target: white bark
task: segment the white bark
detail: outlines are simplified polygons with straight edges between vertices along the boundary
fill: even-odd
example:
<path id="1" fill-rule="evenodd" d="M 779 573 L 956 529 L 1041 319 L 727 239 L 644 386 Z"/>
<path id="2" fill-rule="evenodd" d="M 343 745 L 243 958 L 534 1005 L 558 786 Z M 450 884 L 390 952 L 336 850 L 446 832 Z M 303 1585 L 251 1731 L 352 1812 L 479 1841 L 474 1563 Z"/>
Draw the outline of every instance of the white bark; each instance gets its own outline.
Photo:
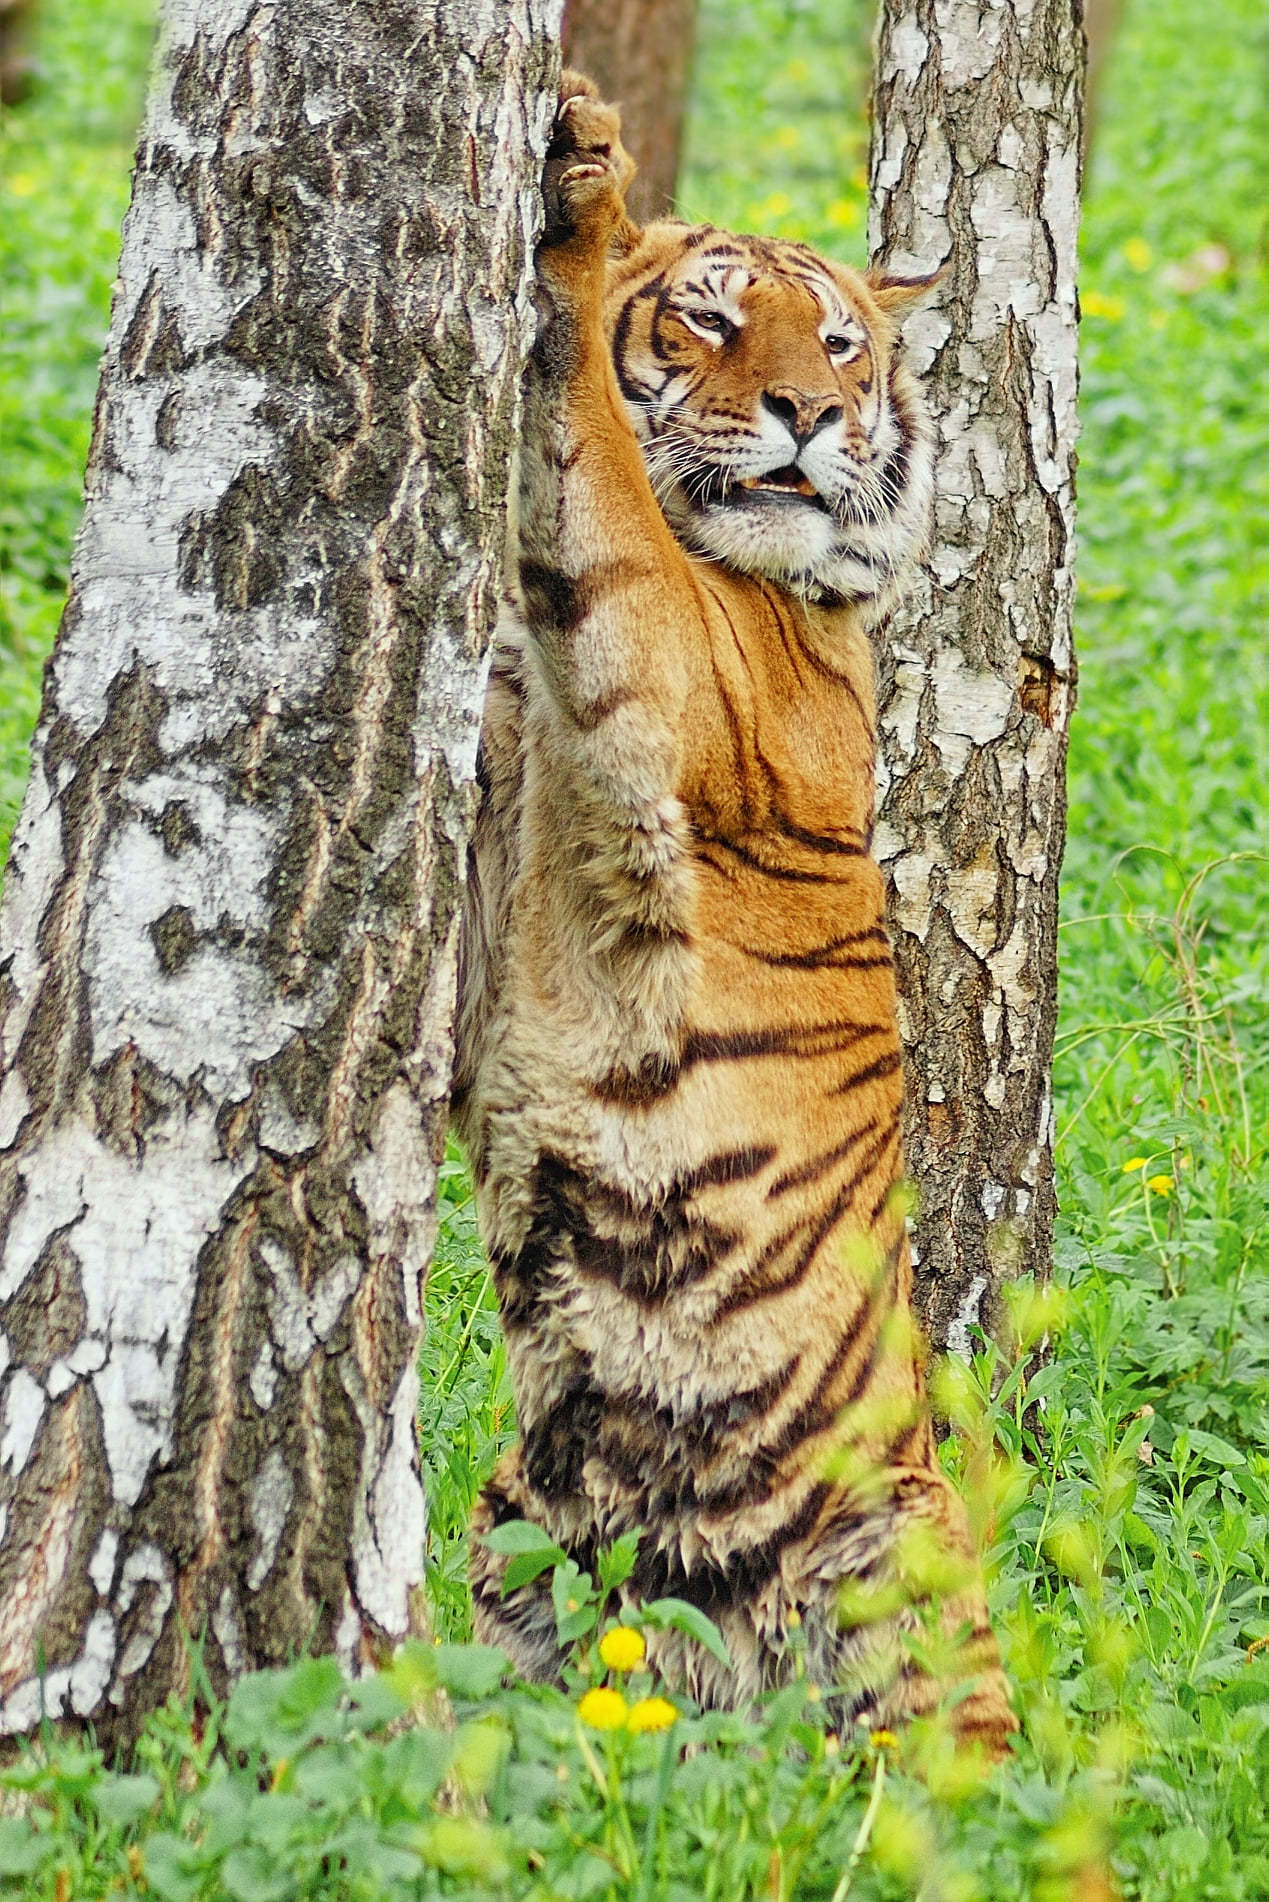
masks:
<path id="1" fill-rule="evenodd" d="M 499 586 L 507 467 L 532 313 L 527 291 L 561 0 L 470 0 L 349 10 L 332 0 L 168 0 L 120 267 L 69 604 L 50 675 L 0 926 L 0 1730 L 22 1730 L 46 1709 L 126 1726 L 183 1680 L 185 1630 L 210 1629 L 207 1658 L 220 1681 L 309 1644 L 334 1646 L 351 1666 L 413 1627 L 423 1567 L 424 1500 L 414 1435 L 415 1367 L 449 1081 L 456 928 L 482 698 L 482 657 Z"/>
<path id="2" fill-rule="evenodd" d="M 1076 677 L 1071 635 L 1077 368 L 1076 257 L 1083 46 L 1076 0 L 883 0 L 874 109 L 871 250 L 892 272 L 921 274 L 945 267 L 938 290 L 904 327 L 909 356 L 932 394 L 940 429 L 936 542 L 922 585 L 885 633 L 880 650 L 883 766 L 876 848 L 887 872 L 904 1010 L 909 1166 L 919 1188 L 917 1305 L 935 1344 L 966 1348 L 973 1325 L 998 1326 L 1000 1285 L 1025 1270 L 1047 1273 L 1053 1221 L 1051 1051 L 1056 995 L 1056 890 L 1064 832 L 1064 758 Z"/>

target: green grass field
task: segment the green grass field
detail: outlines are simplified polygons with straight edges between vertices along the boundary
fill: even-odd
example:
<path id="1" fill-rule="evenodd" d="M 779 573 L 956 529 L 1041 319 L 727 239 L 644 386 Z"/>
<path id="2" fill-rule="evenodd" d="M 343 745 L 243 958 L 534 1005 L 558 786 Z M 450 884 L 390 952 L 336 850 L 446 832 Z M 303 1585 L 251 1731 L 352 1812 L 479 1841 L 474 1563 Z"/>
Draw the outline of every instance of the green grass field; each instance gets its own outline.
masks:
<path id="1" fill-rule="evenodd" d="M 1269 324 L 1262 98 L 1269 37 L 1259 0 L 1129 0 L 1106 91 L 1085 207 L 1078 710 L 1073 732 L 1057 1082 L 1061 1213 L 1056 1300 L 1018 1302 L 1020 1336 L 1055 1335 L 1053 1359 L 1033 1378 L 984 1354 L 946 1384 L 952 1465 L 988 1471 L 994 1608 L 1025 1728 L 1014 1760 L 979 1788 L 929 1745 L 827 1738 L 814 1698 L 797 1686 L 754 1723 L 681 1714 L 669 1730 L 591 1729 L 577 1719 L 578 1696 L 606 1674 L 586 1642 L 566 1693 L 505 1690 L 469 1636 L 462 1530 L 471 1499 L 513 1423 L 494 1306 L 458 1158 L 442 1180 L 447 1216 L 431 1283 L 421 1405 L 432 1518 L 428 1564 L 440 1649 L 415 1651 L 352 1707 L 320 1661 L 245 1686 L 203 1726 L 165 1712 L 125 1776 L 52 1739 L 0 1777 L 26 1810 L 0 1819 L 0 1892 L 53 1900 L 144 1892 L 163 1898 L 409 1897 L 915 1899 L 925 1902 L 1252 1902 L 1269 1896 L 1269 1205 L 1264 821 L 1268 476 L 1257 410 Z M 150 0 L 46 0 L 42 91 L 0 132 L 3 340 L 0 344 L 0 819 L 11 824 L 65 580 L 148 31 Z M 860 7 L 826 0 L 706 0 L 684 208 L 862 258 L 866 39 Z M 380 1725 L 441 1681 L 451 1689 L 459 1728 L 385 1737 Z M 574 1579 L 575 1622 L 603 1616 Z"/>

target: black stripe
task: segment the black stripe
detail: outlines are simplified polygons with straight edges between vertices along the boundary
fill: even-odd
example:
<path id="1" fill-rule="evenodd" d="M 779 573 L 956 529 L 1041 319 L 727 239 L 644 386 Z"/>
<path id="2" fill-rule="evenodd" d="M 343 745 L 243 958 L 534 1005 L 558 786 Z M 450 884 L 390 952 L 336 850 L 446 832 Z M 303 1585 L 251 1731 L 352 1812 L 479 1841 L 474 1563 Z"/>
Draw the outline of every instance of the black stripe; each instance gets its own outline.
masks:
<path id="1" fill-rule="evenodd" d="M 888 935 L 884 927 L 878 925 L 842 935 L 806 952 L 768 952 L 749 946 L 740 947 L 746 955 L 773 966 L 783 968 L 817 969 L 824 968 L 859 969 L 876 968 L 893 964 Z M 859 957 L 838 957 L 839 953 L 868 944 L 878 944 L 885 947 L 884 955 L 866 955 Z"/>
<path id="2" fill-rule="evenodd" d="M 819 1215 L 796 1222 L 764 1250 L 747 1271 L 739 1276 L 714 1313 L 716 1322 L 766 1299 L 785 1294 L 801 1283 L 828 1237 L 850 1211 L 851 1202 L 859 1187 L 898 1138 L 898 1127 L 881 1132 L 864 1153 L 848 1180 L 838 1188 L 829 1204 Z M 763 1271 L 779 1260 L 799 1233 L 806 1235 L 790 1267 L 774 1279 L 765 1279 Z"/>
<path id="3" fill-rule="evenodd" d="M 845 1094 L 867 1083 L 892 1075 L 901 1070 L 901 1057 L 896 1051 L 879 1058 L 874 1063 L 834 1086 L 831 1094 Z"/>
<path id="4" fill-rule="evenodd" d="M 815 852 L 855 857 L 866 856 L 866 849 L 861 843 L 845 841 L 830 834 L 813 832 L 798 826 L 779 812 L 774 812 L 771 816 L 779 832 Z M 842 830 L 858 832 L 858 828 L 845 826 Z"/>
<path id="5" fill-rule="evenodd" d="M 800 651 L 810 666 L 822 677 L 833 681 L 843 688 L 856 707 L 863 720 L 869 742 L 875 744 L 875 733 L 865 705 L 852 677 L 833 665 L 809 643 L 801 627 L 795 619 L 792 624 L 793 637 Z M 759 586 L 765 595 L 771 585 L 764 580 L 759 580 Z"/>
<path id="6" fill-rule="evenodd" d="M 673 1190 L 678 1195 L 687 1195 L 704 1186 L 710 1186 L 752 1178 L 770 1163 L 777 1153 L 774 1146 L 754 1146 L 719 1152 L 677 1179 Z"/>
<path id="7" fill-rule="evenodd" d="M 638 701 L 639 697 L 634 688 L 615 688 L 608 693 L 584 704 L 570 701 L 568 710 L 579 731 L 591 733 L 624 706 Z"/>
<path id="8" fill-rule="evenodd" d="M 719 864 L 712 855 L 713 850 L 721 850 L 746 868 L 767 877 L 786 882 L 826 885 L 843 884 L 843 880 L 824 871 L 800 869 L 773 864 L 760 858 L 748 848 L 720 834 L 707 834 L 695 827 L 695 856 L 726 876 L 736 875 L 724 864 Z M 865 856 L 860 847 L 852 856 Z"/>
<path id="9" fill-rule="evenodd" d="M 684 1067 L 699 1063 L 742 1060 L 759 1056 L 791 1056 L 809 1058 L 838 1054 L 871 1036 L 891 1034 L 892 1027 L 884 1023 L 861 1023 L 848 1019 L 838 1019 L 802 1026 L 776 1027 L 747 1031 L 725 1032 L 691 1032 L 685 1041 L 683 1053 Z"/>
<path id="10" fill-rule="evenodd" d="M 643 284 L 629 294 L 619 313 L 614 330 L 611 352 L 621 389 L 626 396 L 635 397 L 640 387 L 628 373 L 625 361 L 630 329 L 636 304 L 658 296 L 662 282 L 659 278 Z"/>
<path id="11" fill-rule="evenodd" d="M 808 969 L 863 970 L 893 968 L 894 960 L 890 952 L 856 956 L 833 956 L 818 952 L 799 954 L 768 954 L 746 949 L 749 955 L 776 967 Z"/>
<path id="12" fill-rule="evenodd" d="M 681 928 L 658 920 L 648 919 L 631 919 L 622 926 L 622 945 L 630 949 L 652 949 L 674 945 L 687 946 L 691 941 L 689 932 Z"/>
<path id="13" fill-rule="evenodd" d="M 661 1100 L 677 1088 L 681 1076 L 682 1064 L 680 1056 L 649 1052 L 634 1066 L 616 1064 L 591 1086 L 589 1092 L 592 1098 L 605 1104 L 633 1108 L 646 1107 Z"/>
<path id="14" fill-rule="evenodd" d="M 733 760 L 732 776 L 741 795 L 741 816 L 746 824 L 751 823 L 753 817 L 749 798 L 748 781 L 745 771 L 745 748 L 739 718 L 733 701 L 727 690 L 711 645 L 710 658 L 717 694 L 730 735 Z"/>
<path id="15" fill-rule="evenodd" d="M 570 633 L 584 617 L 587 609 L 587 592 L 584 584 L 559 569 L 525 558 L 519 562 L 519 575 L 529 615 L 560 633 Z"/>
<path id="16" fill-rule="evenodd" d="M 558 1264 L 588 1279 L 606 1282 L 637 1301 L 658 1304 L 707 1275 L 739 1245 L 740 1232 L 704 1216 L 692 1204 L 701 1189 L 747 1179 L 761 1172 L 775 1156 L 772 1148 L 753 1147 L 720 1151 L 667 1185 L 662 1195 L 643 1203 L 614 1185 L 587 1178 L 556 1155 L 542 1154 L 536 1167 L 529 1231 L 517 1254 L 494 1256 L 494 1274 L 505 1326 L 510 1332 L 528 1325 L 540 1309 L 549 1280 Z"/>
<path id="17" fill-rule="evenodd" d="M 688 1572 L 679 1555 L 646 1548 L 640 1552 L 632 1577 L 632 1584 L 641 1597 L 679 1596 L 713 1615 L 734 1605 L 752 1603 L 779 1568 L 785 1550 L 810 1534 L 832 1489 L 826 1481 L 813 1487 L 793 1517 L 761 1543 L 731 1554 L 722 1566 L 705 1562 Z"/>
<path id="18" fill-rule="evenodd" d="M 856 1344 L 857 1335 L 853 1329 L 845 1333 L 818 1377 L 811 1393 L 777 1432 L 773 1440 L 761 1446 L 752 1457 L 750 1469 L 742 1480 L 699 1494 L 701 1511 L 733 1511 L 762 1502 L 791 1477 L 780 1474 L 780 1466 L 796 1448 L 831 1424 L 841 1409 L 840 1401 L 825 1405 L 825 1397 Z"/>
<path id="19" fill-rule="evenodd" d="M 885 465 L 877 473 L 877 479 L 882 489 L 883 498 L 892 512 L 897 508 L 910 479 L 910 467 L 915 435 L 910 415 L 898 397 L 896 386 L 899 366 L 897 360 L 890 367 L 887 382 L 887 395 L 895 422 L 899 432 L 899 440 Z"/>
<path id="20" fill-rule="evenodd" d="M 604 1397 L 591 1381 L 583 1376 L 571 1381 L 543 1419 L 530 1426 L 522 1435 L 522 1460 L 529 1484 L 545 1498 L 553 1499 L 582 1493 L 582 1471 L 587 1451 L 591 1448 L 603 1417 Z"/>
<path id="21" fill-rule="evenodd" d="M 860 1399 L 867 1374 L 862 1368 L 852 1383 L 851 1395 L 844 1400 L 826 1398 L 833 1383 L 859 1339 L 857 1330 L 845 1335 L 817 1381 L 815 1391 L 785 1425 L 770 1446 L 760 1447 L 752 1456 L 752 1471 L 733 1485 L 698 1491 L 695 1501 L 701 1511 L 737 1510 L 762 1502 L 798 1475 L 782 1475 L 778 1463 L 809 1439 L 813 1438 L 841 1419 L 849 1406 Z M 923 1409 L 913 1425 L 903 1428 L 895 1441 L 878 1456 L 874 1468 L 880 1475 L 890 1471 L 910 1444 L 925 1428 L 929 1420 Z M 875 1567 L 867 1565 L 852 1572 L 853 1577 L 866 1577 Z"/>
<path id="22" fill-rule="evenodd" d="M 767 1191 L 767 1200 L 772 1199 L 787 1192 L 790 1188 L 799 1187 L 818 1179 L 838 1162 L 842 1161 L 864 1140 L 880 1132 L 880 1124 L 873 1118 L 833 1148 L 820 1154 L 798 1168 L 784 1173 L 771 1184 Z"/>
<path id="23" fill-rule="evenodd" d="M 657 1216 L 647 1237 L 631 1243 L 586 1232 L 575 1232 L 572 1238 L 576 1273 L 588 1279 L 602 1281 L 638 1301 L 658 1304 L 704 1277 L 735 1249 L 741 1238 L 739 1231 L 700 1218 L 692 1222 Z"/>
<path id="24" fill-rule="evenodd" d="M 700 1398 L 684 1413 L 649 1400 L 635 1402 L 614 1394 L 604 1394 L 597 1437 L 591 1448 L 612 1472 L 636 1491 L 661 1487 L 686 1504 L 698 1502 L 698 1474 L 726 1451 L 736 1434 L 767 1414 L 789 1386 L 802 1360 L 797 1352 L 776 1373 L 754 1387 L 710 1400 Z"/>
<path id="25" fill-rule="evenodd" d="M 883 1213 L 887 1211 L 891 1198 L 899 1184 L 900 1178 L 896 1177 L 877 1199 L 868 1212 L 866 1219 L 870 1227 L 875 1227 Z"/>
<path id="26" fill-rule="evenodd" d="M 643 1108 L 664 1098 L 678 1086 L 684 1072 L 699 1063 L 746 1060 L 754 1057 L 783 1056 L 810 1058 L 837 1055 L 870 1036 L 892 1034 L 893 1026 L 886 1023 L 859 1023 L 852 1019 L 841 1019 L 804 1026 L 793 1026 L 750 1031 L 689 1033 L 677 1055 L 648 1054 L 634 1067 L 616 1065 L 589 1088 L 591 1096 L 602 1102 Z M 829 1093 L 838 1093 L 850 1087 L 851 1079 Z"/>

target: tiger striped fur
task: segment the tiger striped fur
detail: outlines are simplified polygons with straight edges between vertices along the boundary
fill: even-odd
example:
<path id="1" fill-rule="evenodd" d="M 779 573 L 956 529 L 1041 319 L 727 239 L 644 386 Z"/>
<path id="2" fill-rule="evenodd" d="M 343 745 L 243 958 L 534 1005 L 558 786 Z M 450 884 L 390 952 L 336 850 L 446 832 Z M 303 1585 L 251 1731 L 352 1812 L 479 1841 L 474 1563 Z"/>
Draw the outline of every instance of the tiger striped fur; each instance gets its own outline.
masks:
<path id="1" fill-rule="evenodd" d="M 910 1268 L 900 1199 L 900 1050 L 880 873 L 869 853 L 876 734 L 867 617 L 883 610 L 929 533 L 932 436 L 915 383 L 896 357 L 892 315 L 915 289 L 821 260 L 804 247 L 669 222 L 636 229 L 621 201 L 630 173 L 615 113 L 570 74 L 546 170 L 547 228 L 538 259 L 542 319 L 521 450 L 516 575 L 491 674 L 482 743 L 483 792 L 464 935 L 456 1116 L 473 1164 L 483 1233 L 493 1262 L 522 1435 L 477 1502 L 472 1557 L 477 1631 L 540 1679 L 561 1665 L 547 1580 L 502 1594 L 504 1565 L 480 1535 L 508 1517 L 532 1519 L 587 1567 L 601 1542 L 643 1528 L 631 1597 L 677 1594 L 706 1609 L 727 1639 L 730 1671 L 673 1632 L 653 1638 L 653 1663 L 703 1704 L 745 1704 L 789 1675 L 795 1647 L 848 1720 L 893 1724 L 953 1693 L 956 1731 L 996 1754 L 1013 1726 L 961 1502 L 939 1474 L 909 1311 Z M 950 1655 L 938 1670 L 917 1665 L 903 1639 L 932 1599 Z"/>

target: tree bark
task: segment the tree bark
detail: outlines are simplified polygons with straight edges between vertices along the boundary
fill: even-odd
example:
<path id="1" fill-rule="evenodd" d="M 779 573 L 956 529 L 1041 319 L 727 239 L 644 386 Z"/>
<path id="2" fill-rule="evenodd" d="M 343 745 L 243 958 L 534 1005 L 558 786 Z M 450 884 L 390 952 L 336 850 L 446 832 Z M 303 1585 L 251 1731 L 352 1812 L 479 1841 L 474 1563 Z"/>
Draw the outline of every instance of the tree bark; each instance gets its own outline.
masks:
<path id="1" fill-rule="evenodd" d="M 190 1676 L 188 1636 L 200 1638 L 214 1684 L 314 1647 L 355 1668 L 420 1623 L 425 1506 L 415 1436 L 420 1309 L 449 1091 L 457 910 L 464 873 L 485 648 L 500 586 L 508 467 L 532 314 L 528 278 L 554 79 L 560 0 L 453 0 L 351 7 L 337 0 L 168 0 L 115 297 L 68 607 L 51 667 L 1 923 L 0 1163 L 0 1730 L 23 1731 L 46 1710 L 121 1737 Z"/>
<path id="2" fill-rule="evenodd" d="M 564 60 L 594 78 L 603 96 L 621 105 L 623 142 L 640 169 L 626 196 L 630 214 L 641 224 L 666 215 L 672 210 L 678 173 L 695 32 L 697 0 L 566 0 L 564 26 Z"/>
<path id="3" fill-rule="evenodd" d="M 905 325 L 909 354 L 932 396 L 941 437 L 935 546 L 920 586 L 879 643 L 882 786 L 876 846 L 887 873 L 901 992 L 908 1086 L 906 1148 L 921 1202 L 916 1220 L 918 1311 L 934 1345 L 969 1350 L 971 1326 L 1000 1331 L 1002 1285 L 1025 1272 L 1048 1273 L 1054 1212 L 1051 1053 L 1056 1001 L 1056 886 L 1065 830 L 1064 760 L 1076 678 L 1071 633 L 1077 366 L 1076 257 L 1083 43 L 1076 0 L 883 0 L 874 105 L 871 252 L 893 272 L 946 271 L 933 297 Z"/>

